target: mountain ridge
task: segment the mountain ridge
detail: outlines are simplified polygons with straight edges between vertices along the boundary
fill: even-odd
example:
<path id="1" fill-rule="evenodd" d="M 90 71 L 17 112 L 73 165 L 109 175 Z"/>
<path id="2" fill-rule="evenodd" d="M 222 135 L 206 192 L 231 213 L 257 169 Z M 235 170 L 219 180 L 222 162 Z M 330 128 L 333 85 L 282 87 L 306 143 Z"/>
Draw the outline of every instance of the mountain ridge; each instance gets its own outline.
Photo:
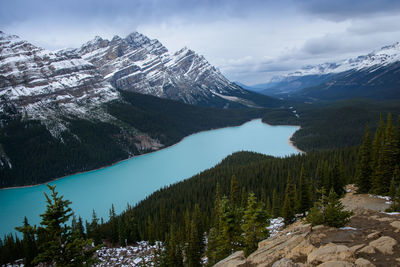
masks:
<path id="1" fill-rule="evenodd" d="M 115 35 L 111 41 L 97 36 L 74 51 L 98 67 L 103 76 L 116 88 L 181 101 L 188 104 L 229 108 L 230 107 L 255 107 L 279 105 L 278 101 L 257 95 L 244 89 L 227 79 L 201 55 L 186 47 L 172 53 L 157 40 L 149 38 L 137 32 L 133 32 L 124 38 Z"/>
<path id="2" fill-rule="evenodd" d="M 266 84 L 266 89 L 261 93 L 272 96 L 281 96 L 292 97 L 311 100 L 336 100 L 355 97 L 362 97 L 382 99 L 399 98 L 400 96 L 398 88 L 400 84 L 400 79 L 396 78 L 399 71 L 400 53 L 400 42 L 395 43 L 381 48 L 370 53 L 353 58 L 327 63 L 307 66 L 297 71 L 288 74 L 284 76 L 275 77 L 271 82 Z M 385 93 L 379 92 L 384 89 Z"/>

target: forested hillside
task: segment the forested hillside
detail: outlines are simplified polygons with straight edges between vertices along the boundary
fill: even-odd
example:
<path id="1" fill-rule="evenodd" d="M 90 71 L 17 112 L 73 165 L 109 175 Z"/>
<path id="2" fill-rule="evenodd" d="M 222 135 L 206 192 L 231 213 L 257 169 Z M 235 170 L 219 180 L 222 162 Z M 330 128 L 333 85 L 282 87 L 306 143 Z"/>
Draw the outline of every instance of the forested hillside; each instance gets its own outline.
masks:
<path id="1" fill-rule="evenodd" d="M 296 132 L 292 139 L 297 147 L 304 151 L 308 151 L 328 149 L 334 149 L 342 147 L 360 145 L 366 124 L 369 124 L 370 129 L 373 131 L 378 127 L 380 114 L 386 114 L 390 112 L 395 119 L 400 115 L 400 101 L 396 100 L 388 101 L 375 101 L 363 99 L 351 99 L 328 104 L 293 104 L 294 109 L 286 111 L 287 121 L 288 124 L 301 125 L 301 129 Z M 289 114 L 295 109 L 299 117 L 297 119 L 293 114 Z M 269 117 L 264 117 L 262 121 L 268 121 Z M 281 111 L 283 121 L 283 111 Z"/>
<path id="2" fill-rule="evenodd" d="M 41 122 L 33 120 L 26 120 L 19 116 L 9 117 L 3 114 L 1 119 L 4 123 L 0 129 L 0 160 L 2 164 L 0 171 L 0 187 L 37 184 L 77 172 L 85 171 L 105 166 L 138 154 L 147 152 L 176 143 L 184 137 L 199 131 L 230 126 L 239 125 L 253 118 L 260 118 L 267 111 L 262 109 L 220 109 L 191 106 L 183 103 L 135 93 L 121 92 L 124 102 L 116 101 L 107 104 L 108 111 L 115 118 L 113 123 L 108 123 L 97 120 L 88 120 L 77 118 L 64 118 L 68 123 L 68 131 L 61 132 L 59 139 L 52 135 Z M 141 139 L 150 143 L 152 148 L 143 148 L 138 145 Z"/>

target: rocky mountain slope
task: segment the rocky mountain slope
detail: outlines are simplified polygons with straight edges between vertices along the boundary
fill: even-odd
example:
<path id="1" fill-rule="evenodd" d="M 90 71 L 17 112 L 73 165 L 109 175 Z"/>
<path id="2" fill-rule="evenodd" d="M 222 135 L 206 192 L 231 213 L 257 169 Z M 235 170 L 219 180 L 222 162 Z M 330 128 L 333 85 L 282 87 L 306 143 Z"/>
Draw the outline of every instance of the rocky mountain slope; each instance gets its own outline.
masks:
<path id="1" fill-rule="evenodd" d="M 297 71 L 281 77 L 277 77 L 271 81 L 270 85 L 266 84 L 267 89 L 262 92 L 268 95 L 298 95 L 310 99 L 314 98 L 328 100 L 333 100 L 354 97 L 366 97 L 382 99 L 390 99 L 394 97 L 400 98 L 399 89 L 400 81 L 399 77 L 400 67 L 400 44 L 396 43 L 392 45 L 383 47 L 379 50 L 354 58 L 331 63 L 326 63 L 313 66 L 308 66 Z"/>
<path id="2" fill-rule="evenodd" d="M 73 52 L 79 53 L 82 57 L 95 65 L 103 76 L 116 88 L 180 101 L 190 104 L 206 106 L 223 107 L 250 107 L 279 105 L 279 101 L 264 97 L 245 90 L 227 79 L 203 57 L 186 47 L 174 53 L 170 53 L 158 40 L 150 39 L 136 31 L 123 38 L 115 36 L 109 41 L 98 36 Z"/>
<path id="3" fill-rule="evenodd" d="M 35 46 L 14 35 L 10 35 L 0 32 L 0 111 L 3 116 L 13 116 L 20 115 L 26 119 L 41 120 L 56 137 L 62 131 L 66 129 L 66 125 L 61 121 L 61 116 L 73 116 L 83 118 L 93 117 L 103 120 L 110 120 L 109 116 L 99 108 L 102 104 L 119 98 L 119 94 L 110 84 L 106 82 L 93 64 L 81 58 L 78 54 L 70 52 L 51 52 Z"/>
<path id="4" fill-rule="evenodd" d="M 312 227 L 304 222 L 300 221 L 289 226 L 285 229 L 258 244 L 258 249 L 246 258 L 242 251 L 237 252 L 215 265 L 215 267 L 251 267 L 255 266 L 294 267 L 306 266 L 333 267 L 346 267 L 361 266 L 365 267 L 380 266 L 400 266 L 400 213 L 385 213 L 381 211 L 389 206 L 384 199 L 380 199 L 373 196 L 359 194 L 355 194 L 353 189 L 342 201 L 347 208 L 353 210 L 354 214 L 346 227 L 338 228 L 319 226 Z"/>

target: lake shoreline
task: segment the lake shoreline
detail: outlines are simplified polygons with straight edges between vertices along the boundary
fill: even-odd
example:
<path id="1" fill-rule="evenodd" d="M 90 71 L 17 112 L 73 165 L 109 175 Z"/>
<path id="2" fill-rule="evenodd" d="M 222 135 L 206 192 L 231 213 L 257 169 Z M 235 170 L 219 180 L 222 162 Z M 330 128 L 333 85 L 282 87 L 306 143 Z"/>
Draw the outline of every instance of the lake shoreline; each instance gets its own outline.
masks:
<path id="1" fill-rule="evenodd" d="M 106 168 L 110 167 L 131 159 L 142 156 L 148 155 L 152 153 L 164 150 L 175 146 L 191 136 L 204 132 L 215 130 L 230 128 L 240 127 L 244 125 L 253 121 L 259 120 L 263 123 L 269 126 L 283 126 L 298 127 L 298 129 L 291 135 L 287 141 L 289 145 L 293 147 L 297 151 L 301 153 L 305 153 L 305 152 L 296 147 L 292 140 L 291 140 L 295 133 L 296 132 L 301 129 L 301 126 L 295 125 L 273 125 L 266 122 L 262 121 L 262 118 L 256 118 L 245 122 L 239 125 L 231 126 L 227 126 L 219 128 L 214 128 L 206 130 L 199 131 L 186 136 L 177 142 L 171 145 L 155 150 L 143 153 L 143 154 L 134 155 L 125 159 L 119 160 L 110 164 L 97 168 L 89 170 L 72 173 L 67 175 L 55 178 L 43 183 L 35 184 L 31 185 L 15 186 L 10 187 L 0 188 L 0 190 L 19 189 L 28 188 L 45 185 L 62 179 L 67 178 L 70 176 L 86 173 L 97 171 Z"/>

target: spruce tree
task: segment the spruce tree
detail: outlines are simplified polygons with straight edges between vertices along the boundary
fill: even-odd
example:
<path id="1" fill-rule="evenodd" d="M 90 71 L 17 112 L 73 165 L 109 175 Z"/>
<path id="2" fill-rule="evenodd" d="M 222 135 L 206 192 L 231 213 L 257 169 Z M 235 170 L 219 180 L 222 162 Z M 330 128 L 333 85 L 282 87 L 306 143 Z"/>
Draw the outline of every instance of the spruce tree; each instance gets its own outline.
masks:
<path id="1" fill-rule="evenodd" d="M 112 203 L 112 206 L 110 210 L 109 211 L 109 221 L 111 225 L 110 234 L 110 240 L 113 245 L 116 245 L 119 241 L 119 226 L 118 219 L 115 212 L 114 206 Z"/>
<path id="2" fill-rule="evenodd" d="M 238 182 L 235 175 L 233 175 L 231 179 L 230 188 L 230 202 L 231 204 L 234 208 L 239 207 L 240 202 L 239 195 L 239 187 Z"/>
<path id="3" fill-rule="evenodd" d="M 216 192 L 214 202 L 214 207 L 212 211 L 211 218 L 211 226 L 209 230 L 207 248 L 206 255 L 208 259 L 208 266 L 212 266 L 216 263 L 218 262 L 217 254 L 219 233 L 220 209 L 220 204 L 221 200 L 219 183 L 217 183 L 216 186 Z"/>
<path id="4" fill-rule="evenodd" d="M 355 177 L 357 188 L 358 186 L 357 193 L 367 193 L 371 190 L 372 168 L 372 157 L 371 153 L 372 147 L 369 128 L 367 124 L 362 144 L 359 150 L 358 160 L 356 170 L 356 177 Z"/>
<path id="5" fill-rule="evenodd" d="M 91 238 L 96 245 L 100 244 L 101 242 L 101 235 L 99 227 L 99 220 L 94 209 L 93 208 L 92 215 L 92 219 L 90 223 L 87 228 L 87 234 L 88 238 Z"/>
<path id="6" fill-rule="evenodd" d="M 170 228 L 167 239 L 166 251 L 165 255 L 166 259 L 164 260 L 162 265 L 166 267 L 183 267 L 183 263 L 182 250 L 178 243 L 176 239 L 176 233 L 172 224 Z"/>
<path id="7" fill-rule="evenodd" d="M 248 195 L 248 203 L 245 212 L 244 212 L 242 228 L 243 232 L 243 242 L 245 255 L 249 255 L 249 254 L 257 249 L 258 242 L 268 237 L 267 222 L 267 215 L 262 202 L 258 202 L 253 192 Z"/>
<path id="8" fill-rule="evenodd" d="M 382 115 L 381 113 L 380 117 L 380 121 L 375 133 L 374 138 L 372 143 L 371 158 L 372 179 L 371 180 L 371 192 L 380 194 L 383 190 L 381 182 L 383 170 L 383 158 L 382 149 L 384 142 L 384 132 L 385 126 Z"/>
<path id="9" fill-rule="evenodd" d="M 299 209 L 298 207 L 298 212 L 303 214 L 303 216 L 305 216 L 305 212 L 310 208 L 311 204 L 310 194 L 309 189 L 309 184 L 307 183 L 307 179 L 306 174 L 304 168 L 304 166 L 302 166 L 300 174 L 299 183 L 299 199 L 298 203 Z"/>
<path id="10" fill-rule="evenodd" d="M 35 258 L 33 262 L 36 264 L 42 263 L 43 264 L 61 266 L 75 266 L 90 265 L 93 261 L 92 256 L 96 248 L 91 248 L 92 240 L 85 240 L 82 238 L 74 238 L 71 229 L 67 224 L 68 221 L 72 215 L 72 209 L 68 206 L 72 203 L 68 200 L 63 200 L 63 196 L 58 196 L 58 194 L 55 190 L 55 186 L 47 185 L 51 192 L 51 196 L 49 196 L 45 193 L 47 208 L 45 213 L 41 214 L 42 219 L 40 229 L 46 237 L 46 240 L 41 243 L 39 249 L 39 253 Z"/>
<path id="11" fill-rule="evenodd" d="M 221 199 L 220 206 L 220 210 L 219 233 L 217 243 L 217 257 L 216 257 L 218 261 L 226 257 L 231 254 L 234 250 L 234 243 L 240 233 L 236 232 L 236 223 L 234 211 L 230 203 L 230 202 L 226 196 Z"/>
<path id="12" fill-rule="evenodd" d="M 280 201 L 278 197 L 276 188 L 273 189 L 272 204 L 272 217 L 275 218 L 279 217 L 281 213 L 280 205 L 281 205 Z"/>
<path id="13" fill-rule="evenodd" d="M 245 187 L 242 188 L 241 199 L 241 208 L 245 209 L 247 204 L 247 195 Z"/>
<path id="14" fill-rule="evenodd" d="M 291 224 L 289 223 L 293 222 L 294 216 L 294 212 L 293 207 L 292 207 L 290 198 L 291 198 L 288 193 L 286 193 L 282 209 L 282 213 L 281 216 L 283 217 L 285 224 L 286 225 Z"/>
<path id="15" fill-rule="evenodd" d="M 295 216 L 295 212 L 294 208 L 295 204 L 295 198 L 294 200 L 295 192 L 294 186 L 291 182 L 290 174 L 288 174 L 288 176 L 286 186 L 284 202 L 282 207 L 281 216 L 282 216 L 284 220 L 286 225 L 290 224 L 294 220 Z"/>
<path id="16" fill-rule="evenodd" d="M 155 227 L 150 216 L 148 216 L 147 221 L 147 233 L 148 241 L 151 243 L 149 244 L 154 244 L 155 240 Z"/>
<path id="17" fill-rule="evenodd" d="M 22 233 L 23 233 L 23 237 L 22 241 L 24 260 L 24 266 L 30 267 L 31 266 L 35 266 L 31 263 L 37 255 L 37 246 L 35 236 L 35 230 L 28 222 L 27 218 L 25 216 L 24 220 L 23 225 L 22 227 L 16 227 L 16 230 Z"/>
<path id="18" fill-rule="evenodd" d="M 187 253 L 186 252 L 187 262 L 189 267 L 197 267 L 201 266 L 201 258 L 203 251 L 204 243 L 203 238 L 203 234 L 201 222 L 201 214 L 200 209 L 198 204 L 196 204 L 192 216 L 190 227 L 190 235 L 189 237 Z"/>
<path id="19" fill-rule="evenodd" d="M 327 203 L 325 207 L 324 208 L 324 224 L 333 227 L 342 227 L 349 222 L 352 212 L 344 210 L 344 207 L 336 193 L 333 188 L 332 188 L 327 198 Z"/>
<path id="20" fill-rule="evenodd" d="M 382 149 L 382 175 L 381 179 L 382 193 L 387 194 L 389 190 L 391 180 L 393 176 L 394 167 L 398 162 L 396 161 L 397 153 L 398 142 L 395 127 L 394 127 L 391 114 L 389 113 L 387 117 L 387 122 L 385 132 L 385 136 L 384 143 Z"/>
<path id="21" fill-rule="evenodd" d="M 209 230 L 208 237 L 207 248 L 206 255 L 208 260 L 207 265 L 208 266 L 212 266 L 218 262 L 217 259 L 217 247 L 218 233 L 215 227 L 213 227 Z"/>

